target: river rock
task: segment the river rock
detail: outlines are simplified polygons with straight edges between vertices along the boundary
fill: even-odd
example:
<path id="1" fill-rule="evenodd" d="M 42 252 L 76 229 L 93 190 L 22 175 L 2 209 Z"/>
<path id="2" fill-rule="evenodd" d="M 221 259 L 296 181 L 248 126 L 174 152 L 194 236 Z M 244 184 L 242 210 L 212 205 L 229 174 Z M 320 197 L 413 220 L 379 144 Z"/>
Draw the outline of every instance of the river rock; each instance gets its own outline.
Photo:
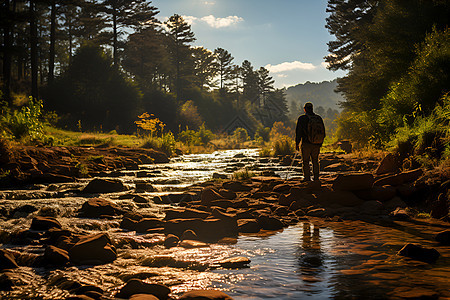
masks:
<path id="1" fill-rule="evenodd" d="M 395 187 L 389 185 L 385 185 L 383 186 L 373 186 L 371 189 L 365 190 L 354 191 L 355 195 L 356 195 L 360 198 L 366 200 L 377 200 L 383 202 L 385 202 L 391 199 L 396 196 L 397 190 Z"/>
<path id="2" fill-rule="evenodd" d="M 168 234 L 164 241 L 164 245 L 166 248 L 170 248 L 175 247 L 177 246 L 180 240 L 179 239 L 176 235 L 172 234 Z"/>
<path id="3" fill-rule="evenodd" d="M 349 191 L 341 191 L 343 190 L 332 191 L 328 190 L 321 193 L 317 195 L 317 201 L 325 206 L 336 205 L 350 207 L 356 206 L 362 204 L 364 201 L 356 196 L 355 194 Z"/>
<path id="4" fill-rule="evenodd" d="M 390 216 L 397 220 L 400 220 L 405 221 L 410 220 L 410 217 L 406 209 L 398 207 L 393 211 L 390 214 Z"/>
<path id="5" fill-rule="evenodd" d="M 378 201 L 373 200 L 371 201 L 367 201 L 363 203 L 359 206 L 358 212 L 362 214 L 375 216 L 373 215 L 379 215 L 382 211 L 384 207 L 382 203 Z"/>
<path id="6" fill-rule="evenodd" d="M 197 240 L 198 238 L 196 233 L 192 230 L 188 230 L 184 231 L 181 237 L 181 240 Z"/>
<path id="7" fill-rule="evenodd" d="M 224 199 L 225 198 L 214 189 L 212 188 L 206 188 L 202 191 L 201 196 L 201 202 L 203 205 L 210 206 L 212 201 L 220 199 Z"/>
<path id="8" fill-rule="evenodd" d="M 182 295 L 179 299 L 180 300 L 200 300 L 198 299 L 207 300 L 230 300 L 234 299 L 232 298 L 226 294 L 220 291 L 214 290 L 197 290 L 193 291 L 190 291 Z"/>
<path id="9" fill-rule="evenodd" d="M 395 173 L 399 172 L 400 168 L 400 162 L 398 157 L 391 153 L 388 153 L 382 160 L 379 164 L 375 172 L 376 175 L 380 175 L 388 173 Z"/>
<path id="10" fill-rule="evenodd" d="M 133 200 L 135 203 L 142 204 L 148 204 L 149 200 L 146 198 L 142 196 L 138 195 L 134 195 Z"/>
<path id="11" fill-rule="evenodd" d="M 210 246 L 206 243 L 196 240 L 189 240 L 185 239 L 187 240 L 183 240 L 177 245 L 179 246 L 187 249 L 200 248 L 208 247 Z"/>
<path id="12" fill-rule="evenodd" d="M 135 231 L 139 233 L 143 233 L 147 232 L 151 229 L 161 228 L 164 227 L 164 222 L 159 219 L 155 218 L 142 218 L 138 221 L 125 217 L 124 217 L 120 225 L 120 228 L 126 229 L 131 231 Z"/>
<path id="13" fill-rule="evenodd" d="M 222 260 L 218 262 L 219 265 L 224 268 L 233 269 L 243 268 L 248 267 L 251 262 L 251 260 L 246 257 L 241 257 L 243 256 L 239 257 L 233 257 Z"/>
<path id="14" fill-rule="evenodd" d="M 116 295 L 117 298 L 123 298 L 127 299 L 136 294 L 148 294 L 153 295 L 159 299 L 167 299 L 171 292 L 170 288 L 162 284 L 150 284 L 138 279 L 130 279 L 120 290 Z"/>
<path id="15" fill-rule="evenodd" d="M 107 193 L 120 192 L 126 190 L 126 189 L 123 183 L 120 179 L 110 179 L 96 178 L 91 181 L 88 184 L 82 191 L 84 193 L 92 193 L 90 194 L 99 193 Z"/>
<path id="16" fill-rule="evenodd" d="M 284 225 L 282 221 L 272 216 L 262 215 L 261 215 L 257 217 L 257 220 L 261 228 L 267 230 L 278 230 L 283 229 Z"/>
<path id="17" fill-rule="evenodd" d="M 68 264 L 70 260 L 69 254 L 66 250 L 55 247 L 56 246 L 48 245 L 44 253 L 44 260 L 47 264 L 57 266 L 64 266 Z"/>
<path id="18" fill-rule="evenodd" d="M 220 239 L 224 237 L 230 237 L 237 236 L 238 232 L 237 227 L 231 226 L 226 221 L 217 219 L 175 219 L 165 222 L 165 232 L 174 234 L 180 237 L 185 230 L 193 230 L 197 235 L 200 240 L 205 241 L 215 241 Z"/>
<path id="19" fill-rule="evenodd" d="M 227 181 L 222 184 L 222 187 L 225 189 L 231 190 L 235 192 L 240 192 L 249 191 L 253 188 L 251 186 L 241 183 L 243 182 L 237 181 Z"/>
<path id="20" fill-rule="evenodd" d="M 439 245 L 448 246 L 450 245 L 450 230 L 448 230 L 440 232 L 436 235 L 435 240 L 441 244 Z"/>
<path id="21" fill-rule="evenodd" d="M 231 200 L 235 199 L 237 196 L 237 194 L 233 191 L 226 189 L 220 189 L 218 192 L 222 197 L 226 199 Z"/>
<path id="22" fill-rule="evenodd" d="M 34 206 L 29 204 L 25 204 L 12 210 L 9 215 L 10 215 L 11 218 L 20 218 L 28 216 L 29 214 L 34 212 L 38 210 L 39 209 Z"/>
<path id="23" fill-rule="evenodd" d="M 108 234 L 104 233 L 100 233 L 98 234 L 83 236 L 69 251 L 71 261 L 76 264 L 101 264 L 108 263 L 114 261 L 117 257 L 116 250 L 111 241 Z"/>
<path id="24" fill-rule="evenodd" d="M 407 183 L 415 181 L 421 177 L 423 173 L 423 169 L 416 169 L 414 170 L 408 171 L 400 173 L 395 175 L 391 175 L 380 179 L 377 179 L 374 183 L 374 185 L 380 186 L 387 185 L 398 186 Z"/>
<path id="25" fill-rule="evenodd" d="M 397 208 L 406 208 L 407 206 L 407 204 L 399 197 L 395 197 L 383 203 L 384 207 L 388 210 L 391 211 Z"/>
<path id="26" fill-rule="evenodd" d="M 291 189 L 292 185 L 286 184 L 279 184 L 273 187 L 273 192 L 280 193 L 285 193 L 289 191 Z"/>
<path id="27" fill-rule="evenodd" d="M 237 221 L 238 225 L 238 231 L 241 233 L 256 233 L 260 231 L 261 227 L 257 220 L 255 219 L 240 219 Z"/>
<path id="28" fill-rule="evenodd" d="M 353 174 L 339 174 L 333 183 L 333 189 L 336 190 L 354 191 L 359 190 L 364 190 L 369 189 L 372 187 L 374 180 L 373 175 L 369 173 L 355 173 Z"/>
<path id="29" fill-rule="evenodd" d="M 5 270 L 4 272 L 0 273 L 0 290 L 4 291 L 8 291 L 13 289 L 15 286 L 24 285 L 28 285 L 32 284 L 19 273 L 15 273 L 13 270 Z"/>
<path id="30" fill-rule="evenodd" d="M 43 231 L 49 230 L 51 228 L 60 228 L 62 227 L 60 223 L 55 219 L 57 218 L 38 216 L 37 216 L 33 218 L 30 228 L 30 230 Z"/>
<path id="31" fill-rule="evenodd" d="M 411 243 L 406 245 L 397 253 L 399 255 L 408 257 L 417 260 L 429 263 L 434 263 L 439 258 L 440 254 L 436 249 L 432 248 L 425 248 L 420 245 L 412 244 Z"/>
<path id="32" fill-rule="evenodd" d="M 178 219 L 193 219 L 198 218 L 202 219 L 206 218 L 211 214 L 208 212 L 202 211 L 197 209 L 189 208 L 170 208 L 165 210 L 166 216 L 165 215 L 165 220 Z"/>
<path id="33" fill-rule="evenodd" d="M 158 300 L 160 299 L 155 296 L 150 294 L 134 294 L 128 299 L 133 300 Z"/>
<path id="34" fill-rule="evenodd" d="M 0 270 L 9 269 L 18 268 L 18 266 L 17 262 L 16 262 L 13 254 L 7 250 L 3 249 L 0 249 Z"/>
<path id="35" fill-rule="evenodd" d="M 93 218 L 98 218 L 102 216 L 115 216 L 123 214 L 123 210 L 113 202 L 109 200 L 100 198 L 93 198 L 88 200 L 88 201 L 84 203 L 79 211 L 79 215 L 82 217 Z"/>

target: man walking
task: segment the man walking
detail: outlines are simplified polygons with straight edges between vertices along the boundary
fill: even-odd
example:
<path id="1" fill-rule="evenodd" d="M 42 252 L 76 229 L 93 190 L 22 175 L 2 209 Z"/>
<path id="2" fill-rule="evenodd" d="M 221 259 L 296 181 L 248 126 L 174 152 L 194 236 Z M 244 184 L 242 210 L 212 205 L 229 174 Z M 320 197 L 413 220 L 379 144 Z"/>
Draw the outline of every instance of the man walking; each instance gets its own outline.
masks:
<path id="1" fill-rule="evenodd" d="M 304 110 L 305 114 L 301 115 L 298 119 L 296 129 L 296 150 L 299 151 L 301 141 L 301 152 L 303 163 L 303 167 L 304 181 L 310 181 L 311 179 L 309 162 L 312 160 L 314 180 L 319 180 L 319 153 L 325 137 L 325 129 L 323 121 L 321 117 L 313 112 L 313 103 L 307 102 L 304 106 Z"/>

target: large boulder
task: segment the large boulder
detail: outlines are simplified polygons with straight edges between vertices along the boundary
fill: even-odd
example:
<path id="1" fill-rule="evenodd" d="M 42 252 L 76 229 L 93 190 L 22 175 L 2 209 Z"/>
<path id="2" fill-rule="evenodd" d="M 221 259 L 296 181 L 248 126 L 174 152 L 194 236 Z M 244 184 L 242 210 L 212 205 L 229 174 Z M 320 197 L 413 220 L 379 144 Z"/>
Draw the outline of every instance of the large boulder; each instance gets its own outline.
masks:
<path id="1" fill-rule="evenodd" d="M 373 175 L 369 173 L 356 173 L 352 174 L 339 174 L 333 183 L 333 190 L 341 190 L 352 191 L 369 189 L 372 187 L 374 180 Z"/>
<path id="2" fill-rule="evenodd" d="M 416 169 L 414 170 L 408 171 L 393 175 L 387 176 L 383 178 L 377 179 L 374 183 L 374 185 L 379 186 L 389 185 L 394 186 L 398 186 L 407 183 L 415 181 L 421 177 L 423 173 L 423 169 Z"/>
<path id="3" fill-rule="evenodd" d="M 92 198 L 84 203 L 79 211 L 79 215 L 82 217 L 93 218 L 98 218 L 102 216 L 115 216 L 123 214 L 123 210 L 113 202 L 109 200 L 100 198 Z"/>
<path id="4" fill-rule="evenodd" d="M 388 173 L 395 173 L 399 172 L 400 168 L 400 162 L 398 157 L 391 153 L 388 153 L 383 159 L 380 163 L 375 171 L 375 175 L 380 175 Z"/>
<path id="5" fill-rule="evenodd" d="M 92 193 L 90 194 L 99 193 L 107 193 L 120 192 L 126 190 L 126 188 L 123 183 L 120 179 L 110 179 L 96 178 L 91 181 L 88 184 L 82 191 L 84 193 Z"/>
<path id="6" fill-rule="evenodd" d="M 436 249 L 430 248 L 425 248 L 420 245 L 412 244 L 411 243 L 406 245 L 397 253 L 399 255 L 408 257 L 417 260 L 429 263 L 434 263 L 439 258 L 440 254 Z"/>
<path id="7" fill-rule="evenodd" d="M 69 254 L 66 250 L 55 247 L 56 246 L 49 245 L 46 249 L 44 253 L 44 259 L 47 264 L 57 266 L 64 266 L 68 264 L 70 260 Z"/>
<path id="8" fill-rule="evenodd" d="M 262 215 L 261 215 L 257 217 L 257 220 L 261 228 L 267 230 L 278 230 L 283 229 L 284 225 L 282 221 L 272 216 Z"/>
<path id="9" fill-rule="evenodd" d="M 138 279 L 130 279 L 120 290 L 116 295 L 117 298 L 122 298 L 127 299 L 134 295 L 139 294 L 148 294 L 153 295 L 159 299 L 167 299 L 169 294 L 171 293 L 171 289 L 165 285 L 156 283 L 157 284 L 150 284 Z"/>
<path id="10" fill-rule="evenodd" d="M 227 300 L 231 300 L 234 298 L 232 298 L 226 294 L 220 291 L 214 290 L 193 290 L 195 291 L 190 291 L 182 295 L 179 299 L 180 300 Z"/>
<path id="11" fill-rule="evenodd" d="M 238 225 L 238 231 L 241 233 L 256 233 L 260 231 L 261 227 L 257 220 L 255 219 L 240 219 L 237 221 Z"/>
<path id="12" fill-rule="evenodd" d="M 239 181 L 227 181 L 222 184 L 222 188 L 230 190 L 234 192 L 241 192 L 248 191 L 252 190 L 252 187 L 243 183 Z"/>
<path id="13" fill-rule="evenodd" d="M 211 214 L 208 212 L 202 211 L 197 209 L 189 208 L 170 208 L 165 210 L 166 216 L 165 215 L 165 220 L 178 219 L 185 219 L 198 218 L 202 219 L 206 218 Z"/>
<path id="14" fill-rule="evenodd" d="M 365 201 L 356 196 L 355 194 L 349 191 L 342 191 L 339 190 L 335 191 L 325 191 L 317 195 L 318 196 L 317 201 L 326 206 L 340 206 L 353 207 L 361 204 Z"/>
<path id="15" fill-rule="evenodd" d="M 50 230 L 48 229 L 55 228 L 60 228 L 62 227 L 60 223 L 55 219 L 57 218 L 50 217 L 36 216 L 32 221 L 30 228 L 30 230 L 43 231 Z"/>
<path id="16" fill-rule="evenodd" d="M 108 234 L 104 233 L 100 233 L 98 234 L 90 235 L 82 237 L 69 251 L 70 259 L 72 263 L 79 264 L 90 264 L 94 265 L 99 264 L 109 263 L 113 261 L 117 258 L 116 248 L 114 247 Z"/>
<path id="17" fill-rule="evenodd" d="M 440 232 L 436 235 L 435 240 L 441 244 L 439 245 L 448 246 L 450 245 L 450 230 L 448 230 Z"/>
<path id="18" fill-rule="evenodd" d="M 215 200 L 224 199 L 224 198 L 219 192 L 212 188 L 206 188 L 202 191 L 201 196 L 201 202 L 203 205 L 210 206 L 213 201 Z"/>

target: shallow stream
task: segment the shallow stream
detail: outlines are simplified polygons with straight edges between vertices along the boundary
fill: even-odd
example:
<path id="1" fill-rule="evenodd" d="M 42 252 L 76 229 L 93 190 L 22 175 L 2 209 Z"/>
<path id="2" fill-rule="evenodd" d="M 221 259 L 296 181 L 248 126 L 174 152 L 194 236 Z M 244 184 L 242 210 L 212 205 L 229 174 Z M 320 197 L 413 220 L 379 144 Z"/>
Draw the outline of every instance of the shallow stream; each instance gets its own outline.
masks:
<path id="1" fill-rule="evenodd" d="M 161 244 L 165 236 L 158 234 L 138 234 L 119 229 L 120 218 L 111 220 L 81 219 L 74 216 L 76 212 L 87 199 L 73 192 L 86 185 L 89 180 L 81 180 L 75 183 L 32 186 L 24 191 L 0 191 L 0 209 L 4 215 L 27 204 L 38 209 L 28 215 L 20 210 L 11 216 L 0 220 L 0 243 L 6 240 L 9 233 L 29 228 L 32 217 L 38 214 L 56 216 L 64 227 L 76 232 L 91 233 L 108 231 L 118 250 L 118 259 L 110 264 L 95 266 L 74 266 L 63 269 L 51 269 L 20 267 L 18 271 L 23 279 L 24 284 L 9 292 L 0 292 L 0 298 L 38 298 L 51 299 L 64 298 L 70 295 L 65 288 L 70 281 L 95 285 L 103 289 L 106 295 L 113 296 L 128 279 L 137 278 L 170 286 L 175 296 L 193 289 L 220 289 L 236 299 L 359 299 L 412 298 L 423 296 L 433 299 L 450 297 L 450 247 L 437 247 L 432 238 L 435 232 L 447 229 L 438 224 L 396 222 L 390 227 L 359 221 L 335 222 L 312 218 L 278 232 L 264 232 L 252 235 L 242 235 L 235 241 L 193 249 L 175 248 L 165 249 Z M 183 191 L 187 186 L 217 177 L 225 177 L 242 168 L 289 177 L 302 175 L 297 168 L 282 167 L 275 161 L 259 158 L 256 150 L 232 150 L 198 155 L 187 155 L 175 158 L 169 164 L 141 166 L 139 170 L 122 171 L 121 178 L 129 187 L 131 191 L 106 195 L 120 205 L 147 215 L 162 217 L 165 205 L 152 204 L 141 207 L 123 195 L 131 192 L 136 182 L 149 182 L 159 191 L 138 193 L 147 197 L 177 191 Z M 436 248 L 442 254 L 437 263 L 429 264 L 406 259 L 395 254 L 405 244 L 410 242 L 419 243 L 424 246 Z M 251 259 L 250 267 L 239 269 L 220 269 L 213 266 L 222 259 L 235 256 L 244 256 Z M 2 248 L 14 249 L 30 255 L 41 254 L 44 249 L 31 245 L 23 246 L 3 243 Z"/>

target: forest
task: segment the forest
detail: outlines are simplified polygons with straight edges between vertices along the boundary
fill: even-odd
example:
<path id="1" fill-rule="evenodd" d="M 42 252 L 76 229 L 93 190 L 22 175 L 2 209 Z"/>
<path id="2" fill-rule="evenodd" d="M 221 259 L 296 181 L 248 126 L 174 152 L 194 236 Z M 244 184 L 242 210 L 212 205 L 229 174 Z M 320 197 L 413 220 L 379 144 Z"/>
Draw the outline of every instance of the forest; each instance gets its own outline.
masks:
<path id="1" fill-rule="evenodd" d="M 50 122 L 59 127 L 71 130 L 106 132 L 113 131 L 129 134 L 136 131 L 136 122 L 143 113 L 147 113 L 149 117 L 162 122 L 167 130 L 178 134 L 185 129 L 196 130 L 203 125 L 217 133 L 232 133 L 238 124 L 253 135 L 258 127 L 271 127 L 274 122 L 287 120 L 287 108 L 284 90 L 274 88 L 274 81 L 266 68 L 255 68 L 247 59 L 240 65 L 234 62 L 232 54 L 223 48 L 211 49 L 192 46 L 196 38 L 189 24 L 179 15 L 175 14 L 163 22 L 158 21 L 158 10 L 150 1 L 138 0 L 129 1 L 109 0 L 39 1 L 4 0 L 1 8 L 2 48 L 2 75 L 3 111 L 14 110 L 28 102 L 28 96 L 42 104 Z M 14 136 L 14 126 L 10 126 L 9 134 Z"/>
<path id="2" fill-rule="evenodd" d="M 450 33 L 448 27 L 450 14 L 448 1 L 435 0 L 425 1 L 415 0 L 411 1 L 397 0 L 388 1 L 368 0 L 343 1 L 339 0 L 329 0 L 327 8 L 329 14 L 326 27 L 336 39 L 328 43 L 329 55 L 325 58 L 330 70 L 347 70 L 347 75 L 338 79 L 338 91 L 342 93 L 345 99 L 341 104 L 344 109 L 338 120 L 337 138 L 347 138 L 362 147 L 385 148 L 395 148 L 402 156 L 416 155 L 423 161 L 430 163 L 450 156 L 450 134 L 449 130 L 450 112 L 449 79 L 450 63 Z"/>

